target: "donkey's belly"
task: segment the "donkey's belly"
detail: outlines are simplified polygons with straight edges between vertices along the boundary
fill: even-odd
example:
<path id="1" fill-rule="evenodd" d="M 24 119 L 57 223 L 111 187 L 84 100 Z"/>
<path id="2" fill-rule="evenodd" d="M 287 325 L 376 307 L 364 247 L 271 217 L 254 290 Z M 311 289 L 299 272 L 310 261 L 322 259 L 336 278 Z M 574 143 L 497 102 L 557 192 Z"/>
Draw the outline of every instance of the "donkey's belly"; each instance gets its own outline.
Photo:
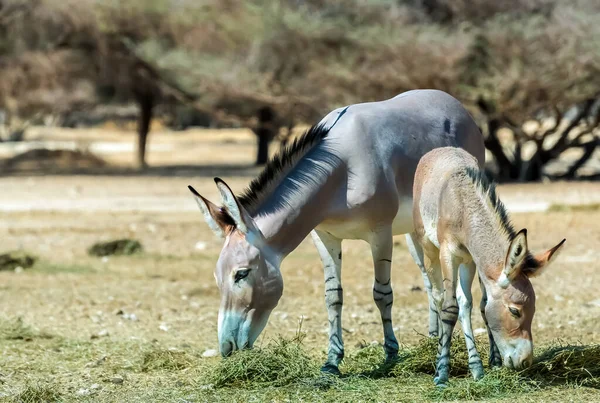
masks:
<path id="1" fill-rule="evenodd" d="M 413 232 L 414 228 L 412 211 L 413 205 L 412 198 L 402 198 L 400 201 L 398 211 L 392 223 L 392 227 L 393 235 L 399 235 L 408 233 Z"/>
<path id="2" fill-rule="evenodd" d="M 365 209 L 357 209 L 349 210 L 341 216 L 328 219 L 319 224 L 316 229 L 325 231 L 340 239 L 358 239 L 367 240 L 371 239 L 371 235 L 382 225 L 387 225 L 391 224 L 393 235 L 399 235 L 409 233 L 413 231 L 412 204 L 412 198 L 403 198 L 400 203 L 395 217 L 391 220 L 384 220 L 378 213 L 378 211 L 369 211 Z"/>

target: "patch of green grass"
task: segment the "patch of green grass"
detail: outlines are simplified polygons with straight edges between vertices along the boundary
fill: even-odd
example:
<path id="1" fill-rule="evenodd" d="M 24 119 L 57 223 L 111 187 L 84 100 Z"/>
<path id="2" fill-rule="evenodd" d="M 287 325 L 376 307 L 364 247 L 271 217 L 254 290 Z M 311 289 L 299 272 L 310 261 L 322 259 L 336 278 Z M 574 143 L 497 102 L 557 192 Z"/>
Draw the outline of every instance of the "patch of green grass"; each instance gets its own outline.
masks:
<path id="1" fill-rule="evenodd" d="M 142 244 L 138 241 L 133 239 L 120 239 L 106 242 L 99 242 L 91 246 L 88 250 L 88 254 L 92 256 L 96 256 L 100 257 L 118 255 L 131 255 L 143 252 Z"/>
<path id="2" fill-rule="evenodd" d="M 553 204 L 548 208 L 547 212 L 585 212 L 596 211 L 600 210 L 600 203 L 593 203 L 589 204 L 576 205 L 560 204 Z"/>
<path id="3" fill-rule="evenodd" d="M 65 273 L 86 274 L 93 273 L 97 271 L 95 268 L 89 265 L 73 264 L 64 264 L 45 261 L 40 261 L 33 266 L 32 270 L 36 272 L 47 273 L 51 274 L 60 273 Z"/>
<path id="4" fill-rule="evenodd" d="M 156 349 L 144 353 L 141 367 L 142 371 L 151 371 L 164 370 L 168 371 L 175 370 L 180 370 L 191 367 L 195 363 L 196 359 L 191 355 L 182 351 L 176 351 L 161 349 Z"/>
<path id="5" fill-rule="evenodd" d="M 13 401 L 16 403 L 45 403 L 56 402 L 61 400 L 61 394 L 57 391 L 53 385 L 45 385 L 38 384 L 34 385 L 28 385 L 23 388 L 18 394 L 13 397 Z"/>
<path id="6" fill-rule="evenodd" d="M 476 400 L 507 397 L 508 396 L 529 393 L 539 388 L 537 383 L 523 377 L 517 372 L 509 370 L 505 368 L 488 370 L 483 378 L 477 382 L 470 378 L 451 377 L 446 388 L 432 388 L 427 394 L 428 398 L 436 401 L 461 400 Z"/>
<path id="7" fill-rule="evenodd" d="M 310 378 L 314 378 L 320 375 L 319 366 L 304 350 L 301 345 L 301 337 L 291 340 L 279 339 L 266 348 L 239 351 L 226 359 L 220 360 L 217 365 L 208 370 L 206 376 L 207 383 L 212 385 L 216 388 L 231 386 L 243 387 L 247 386 L 260 387 L 289 385 Z"/>
<path id="8" fill-rule="evenodd" d="M 0 339 L 7 340 L 19 340 L 30 341 L 34 339 L 49 339 L 54 337 L 46 332 L 40 332 L 25 324 L 21 317 L 13 319 L 0 319 Z"/>
<path id="9" fill-rule="evenodd" d="M 37 258 L 33 255 L 27 253 L 23 251 L 13 251 L 6 253 L 0 254 L 0 271 L 12 271 L 19 267 L 25 269 L 33 266 Z"/>
<path id="10" fill-rule="evenodd" d="M 583 346 L 571 345 L 559 345 L 547 349 L 538 356 L 533 365 L 522 372 L 523 375 L 533 379 L 537 379 L 552 383 L 566 383 L 571 382 L 600 389 L 600 345 Z"/>

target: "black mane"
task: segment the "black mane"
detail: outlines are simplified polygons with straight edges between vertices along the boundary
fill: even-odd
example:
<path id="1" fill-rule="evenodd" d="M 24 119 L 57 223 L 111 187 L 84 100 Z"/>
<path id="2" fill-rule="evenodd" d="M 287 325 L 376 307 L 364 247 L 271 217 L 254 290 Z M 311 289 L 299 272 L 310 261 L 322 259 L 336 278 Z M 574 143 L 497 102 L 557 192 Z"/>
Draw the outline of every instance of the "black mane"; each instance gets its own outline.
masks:
<path id="1" fill-rule="evenodd" d="M 329 129 L 322 124 L 316 124 L 309 129 L 302 135 L 298 137 L 288 146 L 278 152 L 267 164 L 261 173 L 251 182 L 246 190 L 238 197 L 238 201 L 251 213 L 263 199 L 267 195 L 268 195 L 281 180 L 313 146 L 323 140 L 329 134 Z"/>
<path id="2" fill-rule="evenodd" d="M 504 205 L 499 198 L 496 192 L 496 185 L 488 179 L 483 171 L 469 167 L 464 170 L 466 170 L 467 175 L 482 192 L 487 195 L 491 204 L 510 240 L 511 240 L 517 235 L 511 222 L 507 211 Z"/>

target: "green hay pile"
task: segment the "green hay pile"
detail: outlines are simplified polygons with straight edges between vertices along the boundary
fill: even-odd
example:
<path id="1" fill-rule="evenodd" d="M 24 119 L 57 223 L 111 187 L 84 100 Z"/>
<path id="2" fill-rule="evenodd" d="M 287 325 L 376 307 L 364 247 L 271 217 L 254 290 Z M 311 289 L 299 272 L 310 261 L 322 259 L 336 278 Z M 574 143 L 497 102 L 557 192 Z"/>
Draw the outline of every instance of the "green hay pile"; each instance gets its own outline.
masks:
<path id="1" fill-rule="evenodd" d="M 180 370 L 191 367 L 196 361 L 192 356 L 184 352 L 167 350 L 154 350 L 144 353 L 141 368 L 143 372 L 159 370 L 165 370 L 169 371 L 174 370 Z"/>
<path id="2" fill-rule="evenodd" d="M 88 249 L 88 255 L 102 257 L 116 255 L 130 255 L 144 251 L 143 248 L 139 241 L 131 239 L 121 239 L 107 242 L 100 242 L 93 245 Z"/>
<path id="3" fill-rule="evenodd" d="M 470 376 L 466 377 L 450 377 L 447 387 L 443 388 L 431 387 L 426 395 L 429 399 L 437 401 L 460 400 L 478 400 L 494 398 L 501 398 L 513 395 L 529 393 L 538 389 L 541 386 L 537 382 L 524 378 L 517 372 L 509 370 L 505 368 L 493 369 L 486 368 L 485 376 L 478 381 L 474 381 Z"/>
<path id="4" fill-rule="evenodd" d="M 360 349 L 347 357 L 340 368 L 343 374 L 340 378 L 320 373 L 319 369 L 322 357 L 312 357 L 305 352 L 299 339 L 289 340 L 279 339 L 264 348 L 237 352 L 225 359 L 207 361 L 201 370 L 204 387 L 217 388 L 229 387 L 256 390 L 279 388 L 296 392 L 321 390 L 324 394 L 345 391 L 362 396 L 372 388 L 377 389 L 378 382 L 388 382 L 381 378 L 392 378 L 396 382 L 421 388 L 424 397 L 433 400 L 479 400 L 491 398 L 504 398 L 532 392 L 557 384 L 569 384 L 600 388 L 600 345 L 586 346 L 555 346 L 539 351 L 532 367 L 520 372 L 509 370 L 505 368 L 493 369 L 487 367 L 487 340 L 479 339 L 477 343 L 485 369 L 485 377 L 477 382 L 472 379 L 468 366 L 468 355 L 463 338 L 457 335 L 453 340 L 451 351 L 451 377 L 446 388 L 436 388 L 433 383 L 437 350 L 437 339 L 423 338 L 415 347 L 406 347 L 401 350 L 397 362 L 384 364 L 384 353 L 381 345 L 371 345 Z"/>
<path id="5" fill-rule="evenodd" d="M 20 251 L 7 252 L 9 253 L 0 254 L 0 271 L 14 271 L 18 266 L 24 269 L 29 268 L 35 263 L 36 259 L 35 257 L 24 252 Z"/>
<path id="6" fill-rule="evenodd" d="M 600 388 L 600 345 L 578 346 L 567 345 L 565 346 L 558 346 L 549 348 L 536 357 L 534 364 L 530 367 L 521 372 L 522 375 L 535 380 L 539 380 L 552 383 L 574 383 L 585 386 Z"/>
<path id="7" fill-rule="evenodd" d="M 431 374 L 435 374 L 435 367 L 438 344 L 438 339 L 429 337 L 421 340 L 416 347 L 410 347 L 399 354 L 399 362 L 394 369 L 393 374 L 400 375 L 404 372 Z M 450 376 L 463 376 L 471 374 L 468 367 L 468 352 L 463 337 L 456 335 L 452 339 L 450 358 Z M 484 342 L 484 338 L 477 338 L 476 343 L 481 358 L 484 363 L 487 362 L 488 352 L 482 347 L 488 344 Z"/>
<path id="8" fill-rule="evenodd" d="M 272 386 L 277 387 L 289 385 L 306 379 L 320 376 L 319 367 L 316 362 L 302 349 L 300 337 L 292 340 L 279 339 L 265 348 L 238 351 L 228 358 L 220 360 L 218 364 L 211 369 L 205 378 L 207 382 L 216 388 L 229 386 L 244 387 L 267 387 Z"/>
<path id="9" fill-rule="evenodd" d="M 21 317 L 14 319 L 0 319 L 0 339 L 5 340 L 19 340 L 30 341 L 36 339 L 51 339 L 53 336 L 47 333 L 37 331 L 24 323 Z"/>
<path id="10" fill-rule="evenodd" d="M 18 403 L 25 403 L 56 402 L 61 401 L 61 394 L 57 391 L 52 386 L 48 385 L 28 385 L 19 393 L 13 397 L 13 402 Z"/>

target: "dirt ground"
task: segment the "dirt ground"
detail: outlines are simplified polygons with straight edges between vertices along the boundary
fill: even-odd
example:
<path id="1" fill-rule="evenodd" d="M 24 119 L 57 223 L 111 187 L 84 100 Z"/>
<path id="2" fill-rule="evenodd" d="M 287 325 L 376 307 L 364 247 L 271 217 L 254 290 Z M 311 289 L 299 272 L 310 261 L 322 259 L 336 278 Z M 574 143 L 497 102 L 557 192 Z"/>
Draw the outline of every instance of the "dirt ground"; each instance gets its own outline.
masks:
<path id="1" fill-rule="evenodd" d="M 258 170 L 249 167 L 253 156 L 254 139 L 246 132 L 227 134 L 207 132 L 154 135 L 148 160 L 153 167 L 149 173 L 57 175 L 30 172 L 0 177 L 0 252 L 19 248 L 40 257 L 34 268 L 0 273 L 0 317 L 8 324 L 19 318 L 38 333 L 30 341 L 0 336 L 0 394 L 9 400 L 30 384 L 51 384 L 58 389 L 62 400 L 145 401 L 162 400 L 150 392 L 162 382 L 145 374 L 128 373 L 124 382 L 110 381 L 106 378 L 122 372 L 116 365 L 103 372 L 93 365 L 101 360 L 137 365 L 134 352 L 153 345 L 166 349 L 188 349 L 198 354 L 217 348 L 217 314 L 219 295 L 212 273 L 221 245 L 204 222 L 186 188 L 189 183 L 212 200 L 219 200 L 211 176 L 220 175 L 239 191 Z M 540 345 L 559 340 L 568 343 L 600 343 L 600 184 L 596 183 L 556 183 L 500 186 L 499 193 L 510 208 L 515 226 L 528 228 L 530 249 L 541 250 L 567 238 L 563 252 L 544 275 L 533 280 L 538 302 L 533 327 L 535 342 Z M 324 356 L 327 345 L 327 318 L 323 298 L 323 274 L 316 252 L 308 239 L 283 262 L 284 295 L 257 344 L 265 343 L 276 336 L 293 337 L 302 321 L 302 331 L 306 332 L 305 346 Z M 353 352 L 360 343 L 381 342 L 383 329 L 372 296 L 372 267 L 368 245 L 357 241 L 344 242 L 343 282 L 345 294 L 343 324 L 346 349 Z M 400 343 L 415 344 L 427 331 L 427 300 L 419 273 L 400 236 L 394 249 L 392 282 L 394 290 L 393 324 Z M 133 154 L 125 147 L 134 138 L 112 133 L 101 138 L 112 142 L 112 147 L 93 142 L 101 137 L 99 133 L 66 132 L 60 140 L 88 144 L 113 165 L 126 166 Z M 139 239 L 146 250 L 143 254 L 125 257 L 95 258 L 85 252 L 95 242 L 124 237 Z M 600 401 L 600 394 L 591 391 L 562 396 Z M 474 309 L 474 328 L 483 331 L 483 322 Z M 50 136 L 41 132 L 38 139 L 46 141 Z M 54 337 L 48 341 L 39 335 L 46 333 Z M 117 353 L 111 345 L 121 346 Z"/>

